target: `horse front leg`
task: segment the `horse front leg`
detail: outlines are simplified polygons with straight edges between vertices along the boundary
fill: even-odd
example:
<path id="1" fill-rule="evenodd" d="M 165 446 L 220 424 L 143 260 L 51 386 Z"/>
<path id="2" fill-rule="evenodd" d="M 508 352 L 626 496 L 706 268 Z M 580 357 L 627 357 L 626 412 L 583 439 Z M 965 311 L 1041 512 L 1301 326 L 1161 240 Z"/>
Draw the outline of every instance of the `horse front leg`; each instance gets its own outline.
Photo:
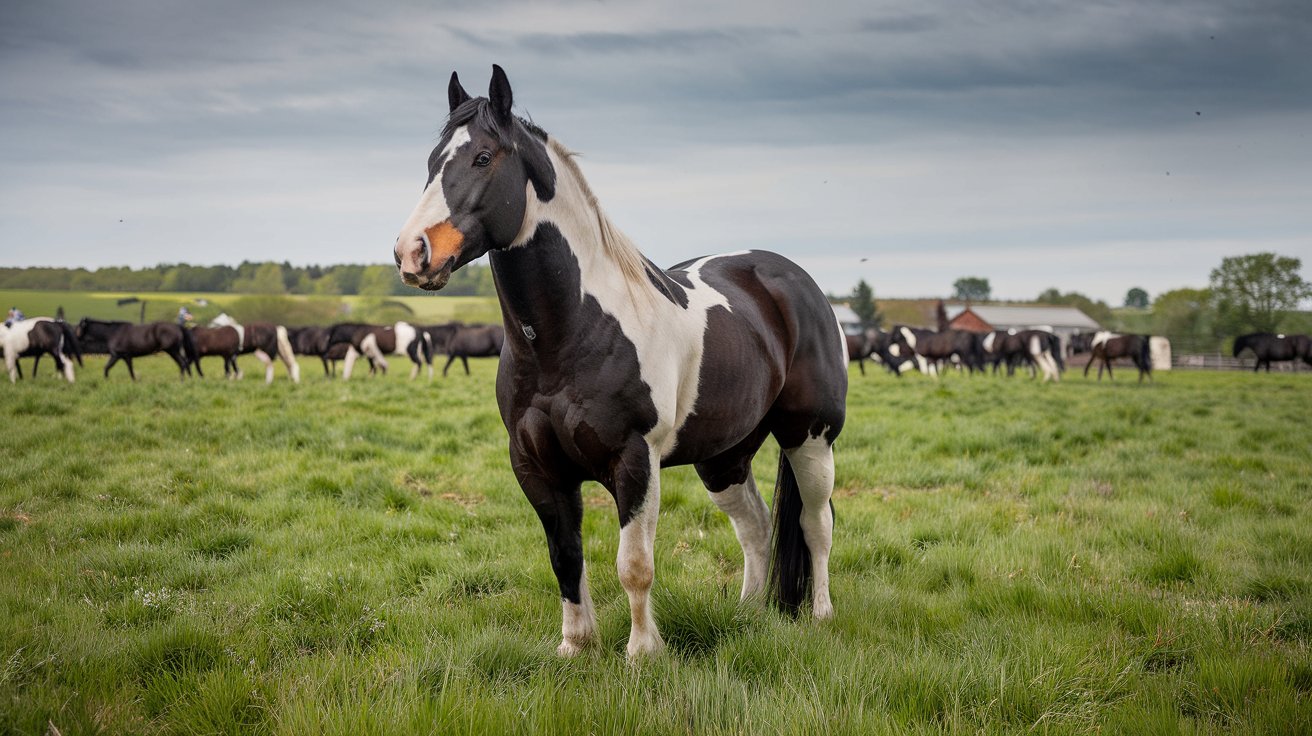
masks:
<path id="1" fill-rule="evenodd" d="M 518 421 L 510 447 L 511 463 L 522 490 L 538 515 L 546 536 L 551 565 L 558 581 L 562 607 L 562 638 L 557 650 L 559 656 L 575 656 L 596 640 L 595 611 L 588 591 L 581 533 L 583 512 L 580 477 L 558 446 L 549 418 L 540 412 L 531 409 Z"/>
<path id="2" fill-rule="evenodd" d="M 665 645 L 658 631 L 652 610 L 650 592 L 654 579 L 654 545 L 660 502 L 659 454 L 642 438 L 634 438 L 630 442 L 613 480 L 621 527 L 617 563 L 619 579 L 629 599 L 631 618 L 631 631 L 626 651 L 630 660 L 661 651 Z"/>

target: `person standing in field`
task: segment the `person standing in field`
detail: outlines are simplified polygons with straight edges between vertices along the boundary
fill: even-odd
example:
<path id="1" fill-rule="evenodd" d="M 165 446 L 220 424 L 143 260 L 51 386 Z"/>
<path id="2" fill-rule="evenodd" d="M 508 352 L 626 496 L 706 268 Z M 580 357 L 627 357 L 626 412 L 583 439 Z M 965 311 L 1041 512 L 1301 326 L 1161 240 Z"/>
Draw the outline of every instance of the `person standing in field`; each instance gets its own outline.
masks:
<path id="1" fill-rule="evenodd" d="M 187 323 L 193 320 L 193 316 L 185 306 L 181 306 L 177 316 L 177 322 L 179 326 L 185 327 Z"/>

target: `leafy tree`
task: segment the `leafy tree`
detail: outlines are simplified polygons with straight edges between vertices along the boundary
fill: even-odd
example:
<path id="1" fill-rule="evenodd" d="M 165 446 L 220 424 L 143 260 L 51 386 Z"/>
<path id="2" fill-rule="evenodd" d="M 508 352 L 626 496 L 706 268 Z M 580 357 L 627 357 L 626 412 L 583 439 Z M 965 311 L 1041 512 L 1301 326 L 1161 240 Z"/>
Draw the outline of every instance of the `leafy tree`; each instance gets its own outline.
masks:
<path id="1" fill-rule="evenodd" d="M 857 284 L 849 300 L 849 305 L 856 314 L 860 320 L 862 328 L 879 327 L 882 321 L 883 317 L 878 310 L 873 291 L 870 285 L 862 279 Z"/>
<path id="2" fill-rule="evenodd" d="M 954 293 L 953 298 L 958 300 L 979 301 L 986 301 L 990 299 L 991 293 L 991 287 L 988 279 L 979 277 L 963 277 L 956 280 L 953 284 Z"/>
<path id="3" fill-rule="evenodd" d="M 1229 335 L 1255 331 L 1276 332 L 1284 312 L 1295 310 L 1301 301 L 1312 295 L 1312 287 L 1300 275 L 1301 259 L 1271 253 L 1259 253 L 1249 255 L 1224 258 L 1220 266 L 1213 270 L 1210 276 L 1211 290 L 1216 302 L 1219 327 Z"/>
<path id="4" fill-rule="evenodd" d="M 239 272 L 245 271 L 251 273 L 250 277 L 243 276 L 234 280 L 232 284 L 232 291 L 237 293 L 256 294 L 284 294 L 286 290 L 283 279 L 282 266 L 274 262 L 268 262 L 256 265 L 250 264 L 255 267 L 251 270 L 245 262 L 239 268 Z"/>
<path id="5" fill-rule="evenodd" d="M 365 267 L 363 274 L 360 279 L 357 293 L 361 295 L 374 296 L 388 296 L 394 294 L 401 283 L 395 268 L 390 266 L 375 265 Z"/>
<path id="6" fill-rule="evenodd" d="M 1210 291 L 1206 289 L 1180 288 L 1160 294 L 1153 303 L 1150 331 L 1154 334 L 1163 335 L 1171 339 L 1175 349 L 1181 351 L 1212 351 L 1218 349 L 1218 341 L 1215 332 L 1215 312 Z"/>
<path id="7" fill-rule="evenodd" d="M 1127 292 L 1124 303 L 1126 307 L 1142 309 L 1148 308 L 1149 304 L 1149 295 L 1145 290 L 1139 287 L 1133 287 Z"/>

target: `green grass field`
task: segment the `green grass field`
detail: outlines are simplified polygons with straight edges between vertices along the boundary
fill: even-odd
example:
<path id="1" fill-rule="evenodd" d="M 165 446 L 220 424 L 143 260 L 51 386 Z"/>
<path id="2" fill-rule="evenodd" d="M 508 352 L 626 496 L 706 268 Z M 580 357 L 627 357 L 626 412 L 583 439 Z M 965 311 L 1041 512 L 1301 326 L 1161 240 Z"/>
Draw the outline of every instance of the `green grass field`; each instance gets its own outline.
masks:
<path id="1" fill-rule="evenodd" d="M 613 501 L 596 486 L 586 489 L 585 547 L 603 644 L 576 660 L 556 658 L 561 611 L 541 528 L 510 474 L 492 389 L 495 361 L 478 361 L 474 375 L 410 383 L 402 369 L 385 378 L 327 382 L 307 360 L 302 383 L 216 380 L 180 382 L 166 358 L 141 361 L 142 381 L 131 385 L 120 367 L 104 382 L 93 359 L 70 387 L 46 375 L 0 392 L 0 733 L 252 733 L 256 734 L 469 733 L 1208 733 L 1307 734 L 1312 726 L 1312 376 L 1162 372 L 1153 385 L 989 379 L 853 376 L 848 426 L 839 441 L 832 621 L 793 620 L 737 599 L 742 560 L 731 529 L 687 468 L 665 472 L 657 555 L 656 615 L 670 650 L 633 666 L 623 656 L 629 610 L 613 569 L 618 537 Z M 774 449 L 756 461 L 761 487 L 773 484 Z"/>

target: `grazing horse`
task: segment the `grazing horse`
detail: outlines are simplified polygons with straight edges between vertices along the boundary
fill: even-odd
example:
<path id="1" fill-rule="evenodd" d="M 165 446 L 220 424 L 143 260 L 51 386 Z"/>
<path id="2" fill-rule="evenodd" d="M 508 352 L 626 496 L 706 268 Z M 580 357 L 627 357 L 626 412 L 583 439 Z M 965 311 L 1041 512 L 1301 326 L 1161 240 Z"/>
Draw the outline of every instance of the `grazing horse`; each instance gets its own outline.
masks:
<path id="1" fill-rule="evenodd" d="M 1257 359 L 1253 369 L 1255 373 L 1265 364 L 1268 374 L 1272 362 L 1294 361 L 1301 358 L 1308 364 L 1312 366 L 1312 338 L 1306 335 L 1289 335 L 1269 333 L 1252 333 L 1235 338 L 1232 355 L 1237 358 L 1243 350 L 1247 349 L 1252 351 Z"/>
<path id="2" fill-rule="evenodd" d="M 343 380 L 350 379 L 355 361 L 361 354 L 370 360 L 372 373 L 375 364 L 385 375 L 389 366 L 386 355 L 407 355 L 412 362 L 411 380 L 415 378 L 424 364 L 428 365 L 428 377 L 432 378 L 431 352 L 428 341 L 421 339 L 417 328 L 405 322 L 397 322 L 393 325 L 384 326 L 355 323 L 338 323 L 329 329 L 328 348 L 344 343 L 350 345 L 355 352 L 347 351 L 342 376 Z"/>
<path id="3" fill-rule="evenodd" d="M 1059 338 L 1054 334 L 1045 330 L 1025 330 L 1017 332 L 1010 331 L 994 331 L 984 335 L 981 341 L 982 354 L 985 362 L 992 365 L 994 375 L 999 371 L 1001 364 L 1005 362 L 1008 376 L 1014 375 L 1016 366 L 1022 364 L 1028 365 L 1034 378 L 1042 371 L 1044 381 L 1058 381 L 1065 366 L 1060 354 L 1061 350 Z"/>
<path id="4" fill-rule="evenodd" d="M 458 357 L 462 362 L 466 375 L 470 375 L 468 357 L 497 357 L 501 355 L 505 338 L 504 328 L 500 325 L 462 325 L 447 339 L 444 350 L 448 354 L 448 359 L 443 369 L 444 378 L 450 366 Z"/>
<path id="5" fill-rule="evenodd" d="M 940 332 L 923 329 L 900 326 L 895 329 L 899 342 L 911 351 L 917 356 L 923 372 L 937 376 L 939 372 L 939 364 L 950 360 L 955 357 L 973 374 L 976 370 L 984 371 L 983 356 L 980 339 L 977 333 L 964 330 L 951 329 Z"/>
<path id="6" fill-rule="evenodd" d="M 1120 335 L 1110 332 L 1103 331 L 1095 334 L 1091 344 L 1092 359 L 1085 365 L 1084 376 L 1087 377 L 1090 368 L 1095 361 L 1099 361 L 1098 380 L 1100 381 L 1105 366 L 1110 380 L 1114 380 L 1112 369 L 1112 361 L 1119 358 L 1129 358 L 1138 370 L 1140 384 L 1146 375 L 1151 381 L 1152 366 L 1149 335 Z"/>
<path id="7" fill-rule="evenodd" d="M 353 351 L 349 344 L 337 344 L 330 348 L 328 344 L 329 328 L 313 326 L 287 328 L 288 335 L 294 354 L 320 357 L 326 377 L 331 377 L 335 374 L 336 362 L 345 357 L 349 351 Z"/>
<path id="8" fill-rule="evenodd" d="M 19 357 L 35 357 L 32 374 L 34 379 L 41 355 L 50 353 L 56 364 L 56 368 L 69 383 L 74 382 L 73 362 L 82 365 L 82 354 L 73 330 L 64 321 L 43 317 L 36 317 L 14 322 L 10 327 L 0 326 L 0 347 L 11 381 L 15 382 L 21 375 L 21 368 L 18 363 Z"/>
<path id="9" fill-rule="evenodd" d="M 404 283 L 430 290 L 442 289 L 454 270 L 487 253 L 501 304 L 506 338 L 496 384 L 499 409 L 508 432 L 511 467 L 542 523 L 562 600 L 562 655 L 573 655 L 596 640 L 595 616 L 584 569 L 581 482 L 595 479 L 616 498 L 620 528 L 616 570 L 629 602 L 631 626 L 627 649 L 630 659 L 664 648 L 651 609 L 654 540 L 660 504 L 660 468 L 692 463 L 716 505 L 728 513 L 745 555 L 742 597 L 767 593 L 783 610 L 797 612 L 811 587 L 812 614 L 819 619 L 833 615 L 827 572 L 832 533 L 833 443 L 844 423 L 847 371 L 843 333 L 824 294 L 801 268 L 773 252 L 749 251 L 702 257 L 661 271 L 605 216 L 569 149 L 544 131 L 512 114 L 512 91 L 503 70 L 495 65 L 488 98 L 471 99 L 453 73 L 449 86 L 450 116 L 428 162 L 425 190 L 399 236 L 393 253 Z M 772 552 L 769 512 L 754 484 L 750 461 L 770 434 L 781 445 Z"/>
<path id="10" fill-rule="evenodd" d="M 172 358 L 179 367 L 181 380 L 191 373 L 191 365 L 197 357 L 190 331 L 172 322 L 155 322 L 141 325 L 123 324 L 114 328 L 107 341 L 109 357 L 104 369 L 104 375 L 106 379 L 113 365 L 120 360 L 126 364 L 132 381 L 136 380 L 132 359 L 158 352 L 164 352 Z M 80 329 L 89 321 L 85 319 L 80 324 Z"/>
<path id="11" fill-rule="evenodd" d="M 213 320 L 212 325 L 230 327 L 235 330 L 238 336 L 238 354 L 252 353 L 264 364 L 266 384 L 272 384 L 274 376 L 274 355 L 283 361 L 293 382 L 299 384 L 300 372 L 286 327 L 266 322 L 252 322 L 241 325 L 224 312 Z M 236 377 L 240 378 L 242 374 L 239 370 Z M 235 356 L 232 365 L 236 369 Z"/>

